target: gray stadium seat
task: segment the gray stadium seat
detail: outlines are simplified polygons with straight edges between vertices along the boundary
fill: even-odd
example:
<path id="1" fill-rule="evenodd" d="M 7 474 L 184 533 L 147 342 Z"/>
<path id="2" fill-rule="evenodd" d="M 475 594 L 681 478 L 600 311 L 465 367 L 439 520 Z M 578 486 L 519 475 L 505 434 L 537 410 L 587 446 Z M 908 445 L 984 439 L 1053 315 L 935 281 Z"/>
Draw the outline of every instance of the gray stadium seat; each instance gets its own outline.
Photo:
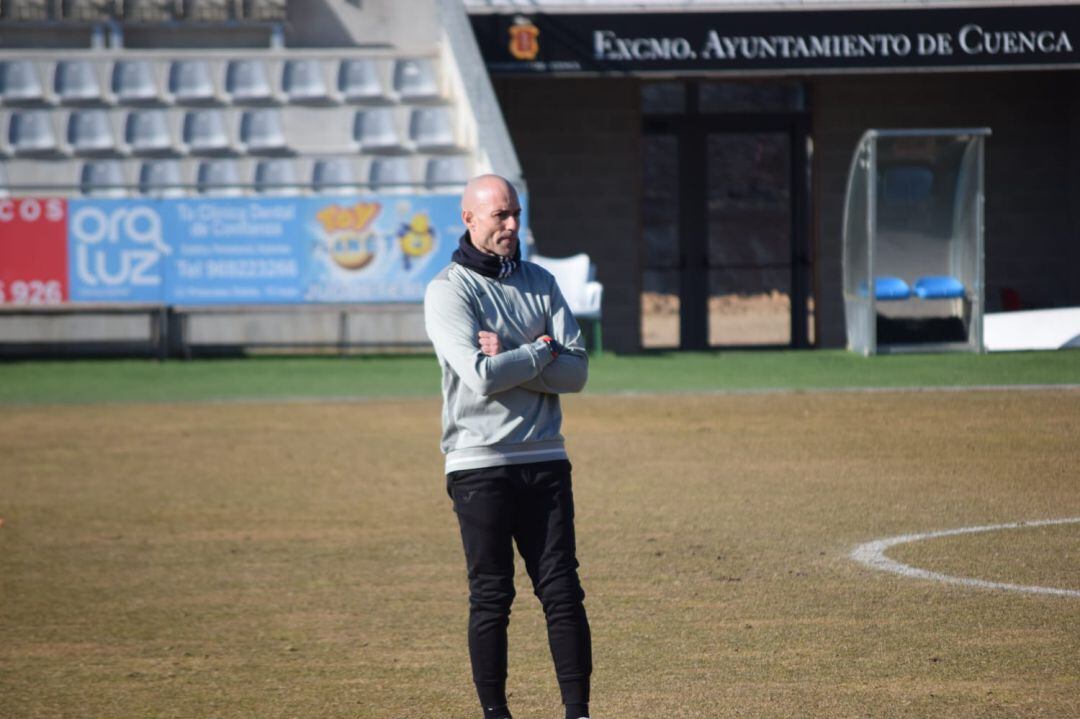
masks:
<path id="1" fill-rule="evenodd" d="M 331 100 L 326 83 L 321 62 L 315 59 L 291 59 L 284 64 L 282 83 L 282 88 L 289 102 L 300 103 L 325 103 Z"/>
<path id="2" fill-rule="evenodd" d="M 122 197 L 127 195 L 126 180 L 123 163 L 117 159 L 87 161 L 82 167 L 80 184 L 82 194 L 89 196 L 104 197 Z"/>
<path id="3" fill-rule="evenodd" d="M 414 182 L 409 161 L 407 157 L 380 157 L 373 160 L 369 170 L 369 182 L 373 187 L 385 189 L 395 187 L 406 187 Z"/>
<path id="4" fill-rule="evenodd" d="M 28 59 L 13 59 L 3 62 L 0 71 L 0 94 L 5 104 L 34 104 L 43 103 L 47 100 L 36 63 Z"/>
<path id="5" fill-rule="evenodd" d="M 418 101 L 439 99 L 440 95 L 434 64 L 429 58 L 404 58 L 396 61 L 393 75 L 394 91 L 402 101 Z"/>
<path id="6" fill-rule="evenodd" d="M 79 154 L 96 154 L 114 152 L 116 148 L 116 141 L 110 116 L 107 111 L 99 109 L 86 109 L 71 112 L 68 119 L 67 132 L 67 143 L 72 152 Z"/>
<path id="7" fill-rule="evenodd" d="M 0 162 L 0 197 L 6 197 L 10 195 L 9 183 L 7 169 L 5 163 Z"/>
<path id="8" fill-rule="evenodd" d="M 180 161 L 172 159 L 147 160 L 140 166 L 139 181 L 139 189 L 142 194 L 163 197 L 180 197 L 186 194 L 185 188 L 181 187 L 183 180 Z"/>
<path id="9" fill-rule="evenodd" d="M 188 0 L 189 19 L 198 22 L 225 22 L 240 19 L 234 15 L 234 11 L 239 4 L 229 0 Z"/>
<path id="10" fill-rule="evenodd" d="M 5 19 L 24 21 L 44 21 L 49 20 L 49 7 L 50 3 L 46 0 L 8 0 L 4 8 L 4 13 Z"/>
<path id="11" fill-rule="evenodd" d="M 218 100 L 212 77 L 209 63 L 203 60 L 191 59 L 173 61 L 170 67 L 169 76 L 169 92 L 172 100 L 179 104 L 202 104 L 214 102 Z"/>
<path id="12" fill-rule="evenodd" d="M 455 145 L 451 111 L 449 107 L 426 107 L 422 108 L 414 108 L 411 113 L 409 125 L 409 134 L 410 140 L 417 149 L 426 151 L 452 149 Z"/>
<path id="13" fill-rule="evenodd" d="M 312 187 L 317 192 L 327 194 L 353 194 L 357 189 L 353 186 L 357 182 L 353 160 L 345 158 L 320 159 L 314 163 L 312 177 Z"/>
<path id="14" fill-rule="evenodd" d="M 346 102 L 368 102 L 386 100 L 386 94 L 379 76 L 376 60 L 363 58 L 359 59 L 344 59 L 340 62 L 338 74 L 338 91 L 342 99 Z"/>
<path id="15" fill-rule="evenodd" d="M 200 165 L 197 174 L 197 185 L 200 193 L 227 196 L 235 196 L 243 194 L 238 163 L 231 159 L 216 159 L 203 161 Z"/>
<path id="16" fill-rule="evenodd" d="M 226 74 L 226 91 L 234 103 L 258 103 L 273 102 L 278 99 L 275 94 L 272 86 L 266 64 L 260 59 L 247 58 L 231 60 L 227 65 Z"/>
<path id="17" fill-rule="evenodd" d="M 167 111 L 159 109 L 140 109 L 130 111 L 126 118 L 124 138 L 129 151 L 136 154 L 158 154 L 175 152 L 169 124 Z"/>
<path id="18" fill-rule="evenodd" d="M 223 111 L 216 109 L 189 110 L 184 118 L 183 129 L 183 142 L 187 151 L 194 154 L 219 153 L 229 152 L 232 148 L 226 126 Z"/>
<path id="19" fill-rule="evenodd" d="M 182 6 L 174 0 L 125 0 L 123 7 L 123 14 L 125 22 L 146 22 L 157 23 L 177 21 L 183 18 Z"/>
<path id="20" fill-rule="evenodd" d="M 377 107 L 358 111 L 355 115 L 353 136 L 358 148 L 362 152 L 395 150 L 403 147 L 398 127 L 396 113 L 393 107 Z"/>
<path id="21" fill-rule="evenodd" d="M 261 194 L 290 195 L 299 194 L 299 189 L 296 168 L 292 160 L 285 158 L 277 158 L 258 161 L 255 172 L 255 189 Z"/>
<path id="22" fill-rule="evenodd" d="M 8 133 L 9 145 L 11 152 L 17 155 L 34 155 L 55 153 L 59 150 L 51 112 L 47 110 L 27 110 L 12 113 L 9 122 Z"/>
<path id="23" fill-rule="evenodd" d="M 153 66 L 150 60 L 119 60 L 114 64 L 112 73 L 111 86 L 112 91 L 118 102 L 125 103 L 139 103 L 156 102 L 160 99 Z"/>
<path id="24" fill-rule="evenodd" d="M 463 185 L 468 181 L 469 177 L 467 165 L 465 158 L 460 156 L 430 158 L 427 162 L 425 172 L 425 183 L 430 190 L 445 189 L 449 185 Z"/>
<path id="25" fill-rule="evenodd" d="M 63 19 L 80 22 L 94 22 L 112 19 L 119 11 L 118 3 L 108 0 L 69 0 L 66 2 L 58 3 Z"/>
<path id="26" fill-rule="evenodd" d="M 241 117 L 240 128 L 240 141 L 246 152 L 253 153 L 283 152 L 288 149 L 280 111 L 276 109 L 264 108 L 245 111 Z"/>
<path id="27" fill-rule="evenodd" d="M 103 102 L 101 88 L 95 64 L 86 60 L 62 60 L 56 64 L 54 79 L 54 90 L 58 100 L 64 104 L 98 103 Z"/>
<path id="28" fill-rule="evenodd" d="M 124 142 L 131 151 L 137 154 L 148 154 L 164 152 L 172 152 L 176 150 L 173 144 L 173 135 L 168 126 L 168 113 L 164 110 L 133 110 L 127 114 L 127 119 L 124 125 Z"/>
<path id="29" fill-rule="evenodd" d="M 246 19 L 261 22 L 284 22 L 287 17 L 287 0 L 248 0 L 246 12 Z"/>

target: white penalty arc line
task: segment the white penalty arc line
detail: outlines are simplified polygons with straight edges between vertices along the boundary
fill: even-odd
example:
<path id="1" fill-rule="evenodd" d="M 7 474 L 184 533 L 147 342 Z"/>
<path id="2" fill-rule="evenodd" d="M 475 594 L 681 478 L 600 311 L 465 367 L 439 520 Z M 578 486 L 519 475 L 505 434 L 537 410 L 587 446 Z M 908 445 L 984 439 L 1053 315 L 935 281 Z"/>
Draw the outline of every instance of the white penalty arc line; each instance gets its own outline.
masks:
<path id="1" fill-rule="evenodd" d="M 994 582 L 971 578 L 951 576 L 914 567 L 888 558 L 884 553 L 890 548 L 905 543 L 952 536 L 996 531 L 1080 523 L 1080 517 L 1031 521 L 971 527 L 918 534 L 903 535 L 874 541 L 860 545 L 851 552 L 850 558 L 863 565 L 878 570 L 890 572 L 911 578 L 928 580 L 964 586 L 1036 594 L 1080 598 L 1080 590 L 1065 589 Z"/>

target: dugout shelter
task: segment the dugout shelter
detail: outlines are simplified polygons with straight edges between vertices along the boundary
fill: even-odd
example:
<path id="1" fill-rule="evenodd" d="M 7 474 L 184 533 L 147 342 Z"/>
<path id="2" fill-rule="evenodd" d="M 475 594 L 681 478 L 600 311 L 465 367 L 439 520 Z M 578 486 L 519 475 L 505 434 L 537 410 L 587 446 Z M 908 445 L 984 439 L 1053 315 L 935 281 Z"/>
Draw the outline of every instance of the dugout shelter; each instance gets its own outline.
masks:
<path id="1" fill-rule="evenodd" d="M 843 244 L 843 279 L 848 348 L 864 355 L 917 351 L 983 351 L 984 144 L 991 131 L 986 128 L 921 130 L 868 130 L 862 137 L 851 160 L 844 205 Z"/>

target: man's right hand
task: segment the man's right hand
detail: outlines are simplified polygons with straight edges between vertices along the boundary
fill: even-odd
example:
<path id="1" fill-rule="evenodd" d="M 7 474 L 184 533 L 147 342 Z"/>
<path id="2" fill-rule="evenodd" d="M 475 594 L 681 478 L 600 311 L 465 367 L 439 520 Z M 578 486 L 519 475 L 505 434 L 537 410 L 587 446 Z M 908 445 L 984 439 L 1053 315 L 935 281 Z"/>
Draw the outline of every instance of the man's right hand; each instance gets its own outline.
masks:
<path id="1" fill-rule="evenodd" d="M 501 346 L 497 333 L 481 330 L 478 333 L 481 352 L 488 356 L 496 356 L 501 350 Z"/>

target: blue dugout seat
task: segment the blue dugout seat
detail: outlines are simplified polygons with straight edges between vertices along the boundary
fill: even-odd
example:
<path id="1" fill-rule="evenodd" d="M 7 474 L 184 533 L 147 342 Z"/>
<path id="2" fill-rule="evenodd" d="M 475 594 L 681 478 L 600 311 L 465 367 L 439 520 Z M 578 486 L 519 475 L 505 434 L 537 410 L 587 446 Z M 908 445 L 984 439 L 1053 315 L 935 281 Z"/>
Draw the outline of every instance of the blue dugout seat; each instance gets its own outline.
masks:
<path id="1" fill-rule="evenodd" d="M 874 296 L 877 301 L 898 301 L 910 299 L 913 294 L 920 299 L 926 300 L 943 299 L 956 299 L 965 297 L 965 289 L 963 284 L 955 278 L 948 276 L 926 276 L 918 278 L 914 286 L 914 291 L 903 279 L 893 276 L 877 276 L 874 281 Z M 865 281 L 859 285 L 859 294 L 864 297 L 869 296 Z"/>

